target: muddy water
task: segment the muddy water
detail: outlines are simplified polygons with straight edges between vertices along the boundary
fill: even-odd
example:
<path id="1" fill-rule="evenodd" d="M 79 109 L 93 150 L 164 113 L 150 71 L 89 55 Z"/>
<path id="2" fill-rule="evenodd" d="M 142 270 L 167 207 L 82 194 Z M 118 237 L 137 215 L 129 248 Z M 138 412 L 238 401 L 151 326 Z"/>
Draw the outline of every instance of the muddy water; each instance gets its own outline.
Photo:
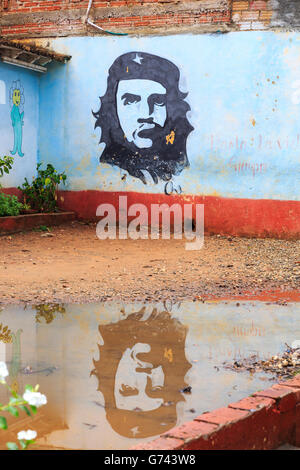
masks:
<path id="1" fill-rule="evenodd" d="M 10 374 L 9 383 L 21 393 L 26 383 L 40 384 L 40 390 L 47 395 L 48 404 L 41 408 L 34 419 L 24 416 L 21 422 L 10 417 L 9 433 L 2 433 L 2 443 L 14 439 L 16 432 L 22 429 L 37 429 L 39 438 L 38 443 L 41 448 L 92 449 L 126 449 L 139 442 L 151 439 L 174 426 L 190 420 L 203 412 L 223 406 L 269 386 L 272 382 L 271 377 L 264 374 L 237 373 L 223 368 L 221 363 L 257 354 L 261 359 L 282 352 L 285 344 L 300 338 L 300 302 L 281 305 L 264 302 L 195 302 L 148 304 L 137 303 L 125 305 L 117 302 L 89 305 L 34 306 L 25 308 L 9 306 L 0 312 L 0 323 L 10 329 L 8 336 L 0 336 L 0 359 L 8 363 Z M 5 402 L 7 395 L 0 387 L 0 402 Z"/>

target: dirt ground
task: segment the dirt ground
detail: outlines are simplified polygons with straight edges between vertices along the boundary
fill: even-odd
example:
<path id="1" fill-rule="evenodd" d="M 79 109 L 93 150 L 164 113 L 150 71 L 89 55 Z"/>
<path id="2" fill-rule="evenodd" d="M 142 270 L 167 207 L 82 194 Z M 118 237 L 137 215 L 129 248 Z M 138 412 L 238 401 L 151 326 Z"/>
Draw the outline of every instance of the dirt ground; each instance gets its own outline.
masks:
<path id="1" fill-rule="evenodd" d="M 222 298 L 230 296 L 276 290 L 285 292 L 295 290 L 300 291 L 300 241 L 289 241 L 266 239 L 253 239 L 213 236 L 206 237 L 203 249 L 196 251 L 185 251 L 185 240 L 98 240 L 95 225 L 76 222 L 52 228 L 49 236 L 39 230 L 0 237 L 0 303 L 39 303 L 94 302 L 108 299 L 139 300 L 168 300 L 198 299 L 204 296 L 214 296 Z"/>

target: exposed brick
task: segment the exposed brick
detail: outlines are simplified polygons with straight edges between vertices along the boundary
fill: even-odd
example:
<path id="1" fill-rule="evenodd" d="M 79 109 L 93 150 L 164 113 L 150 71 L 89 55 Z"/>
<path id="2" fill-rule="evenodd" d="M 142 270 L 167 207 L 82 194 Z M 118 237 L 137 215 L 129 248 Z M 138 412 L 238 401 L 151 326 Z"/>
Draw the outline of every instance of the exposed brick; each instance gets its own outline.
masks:
<path id="1" fill-rule="evenodd" d="M 241 13 L 240 11 L 238 12 L 233 13 L 232 18 L 233 22 L 239 22 L 241 19 Z"/>
<path id="2" fill-rule="evenodd" d="M 240 23 L 239 24 L 240 30 L 251 30 L 251 22 L 242 22 Z"/>
<path id="3" fill-rule="evenodd" d="M 250 1 L 250 10 L 266 10 L 268 5 L 268 1 L 262 0 L 253 0 L 255 1 Z"/>
<path id="4" fill-rule="evenodd" d="M 144 443 L 131 447 L 131 449 L 136 450 L 173 450 L 180 449 L 184 446 L 184 441 L 182 440 L 170 438 L 162 437 L 159 438 L 149 442 Z"/>
<path id="5" fill-rule="evenodd" d="M 259 392 L 255 393 L 254 396 L 258 396 L 272 398 L 276 400 L 276 406 L 277 410 L 281 412 L 285 412 L 295 407 L 297 402 L 296 392 L 295 394 L 292 389 L 287 387 L 282 387 L 275 384 L 272 388 Z"/>
<path id="6" fill-rule="evenodd" d="M 237 11 L 248 10 L 249 8 L 249 2 L 247 1 L 233 1 L 232 6 L 232 11 Z"/>
<path id="7" fill-rule="evenodd" d="M 259 19 L 263 21 L 270 21 L 273 15 L 273 12 L 271 11 L 261 11 L 260 14 Z"/>
<path id="8" fill-rule="evenodd" d="M 175 26 L 186 25 L 199 25 L 200 31 L 202 26 L 204 31 L 208 31 L 205 25 L 215 24 L 216 30 L 219 24 L 228 23 L 228 28 L 231 21 L 231 0 L 214 0 L 201 2 L 201 7 L 197 0 L 187 0 L 183 2 L 176 0 L 120 0 L 102 1 L 94 0 L 91 16 L 95 24 L 108 25 L 110 18 L 118 18 L 116 24 L 139 29 L 147 33 L 150 28 L 163 29 L 165 32 Z M 33 0 L 10 0 L 8 10 L 2 9 L 4 13 L 0 19 L 1 35 L 24 37 L 22 26 L 31 23 L 27 36 L 33 35 L 46 36 L 51 32 L 57 32 L 57 36 L 82 33 L 87 35 L 96 32 L 92 27 L 82 23 L 82 19 L 89 1 L 71 0 L 55 0 L 51 1 Z M 31 15 L 33 21 L 27 21 Z M 44 26 L 50 22 L 52 26 Z M 1 0 L 2 8 L 5 2 Z M 240 4 L 249 2 L 236 2 Z M 11 23 L 8 22 L 11 17 Z"/>
<path id="9" fill-rule="evenodd" d="M 253 21 L 251 24 L 251 30 L 261 30 L 265 29 L 265 24 L 263 22 L 257 21 Z"/>
<path id="10" fill-rule="evenodd" d="M 288 413 L 280 414 L 273 413 L 271 407 L 265 407 L 253 413 L 246 413 L 246 417 L 232 421 L 225 426 L 215 427 L 207 433 L 208 428 L 200 428 L 195 427 L 195 421 L 191 422 L 179 427 L 177 432 L 176 428 L 168 432 L 163 436 L 149 443 L 141 444 L 132 448 L 138 450 L 148 450 L 152 449 L 160 450 L 164 449 L 169 450 L 173 449 L 194 450 L 229 450 L 272 449 L 278 447 L 282 441 L 280 439 L 280 419 L 283 415 L 287 418 Z M 288 436 L 291 429 L 290 422 L 286 419 L 287 425 L 289 426 L 283 436 Z M 200 422 L 197 424 L 211 426 L 209 423 Z M 177 438 L 171 437 L 176 434 Z M 239 410 L 230 410 L 233 411 L 241 411 Z M 170 437 L 166 436 L 170 433 Z M 200 434 L 204 432 L 207 434 Z"/>
<path id="11" fill-rule="evenodd" d="M 197 421 L 201 421 L 214 424 L 223 425 L 236 421 L 249 415 L 249 412 L 231 408 L 227 408 L 223 407 L 225 408 L 220 408 L 212 412 L 202 414 L 194 419 Z"/>
<path id="12" fill-rule="evenodd" d="M 274 399 L 263 397 L 248 397 L 246 398 L 241 400 L 237 402 L 230 404 L 229 407 L 232 408 L 251 411 L 255 411 L 262 408 L 269 407 L 270 407 L 276 404 L 276 402 Z"/>
<path id="13" fill-rule="evenodd" d="M 283 382 L 279 382 L 278 386 L 279 385 L 282 386 L 286 386 L 298 388 L 300 389 L 300 374 L 297 374 L 294 378 Z"/>
<path id="14" fill-rule="evenodd" d="M 279 433 L 280 429 L 280 415 L 273 412 L 271 406 L 270 408 L 264 407 L 235 422 L 229 424 L 225 426 L 221 427 L 219 431 L 214 434 L 214 449 L 235 450 L 262 450 L 271 449 L 277 447 L 280 443 Z"/>
<path id="15" fill-rule="evenodd" d="M 163 434 L 161 437 L 167 437 L 179 439 L 184 440 L 185 443 L 195 439 L 199 440 L 208 434 L 216 430 L 219 426 L 204 422 L 192 421 L 172 429 Z"/>
<path id="16" fill-rule="evenodd" d="M 259 17 L 259 11 L 243 11 L 242 14 L 242 20 L 257 20 Z"/>
<path id="17" fill-rule="evenodd" d="M 112 1 L 111 3 L 110 1 L 110 6 L 112 7 L 117 6 L 115 7 L 121 6 L 125 6 L 126 4 L 126 2 L 124 1 Z"/>
<path id="18" fill-rule="evenodd" d="M 295 398 L 296 403 L 300 403 L 300 389 L 299 389 L 295 387 L 290 387 L 286 385 L 280 385 L 280 387 L 285 388 L 288 390 L 290 390 L 293 394 Z"/>
<path id="19" fill-rule="evenodd" d="M 276 400 L 278 400 L 287 395 L 291 392 L 290 391 L 289 389 L 276 385 L 268 389 L 266 389 L 262 391 L 257 392 L 253 394 L 254 397 L 259 396 L 272 398 Z"/>
<path id="20" fill-rule="evenodd" d="M 248 450 L 252 449 L 261 450 L 274 449 L 284 442 L 288 442 L 300 447 L 300 388 L 299 377 L 295 379 L 275 385 L 268 389 L 256 393 L 252 396 L 231 404 L 226 408 L 221 408 L 209 413 L 204 413 L 191 422 L 170 430 L 155 441 L 134 447 L 134 449 L 155 449 L 160 450 L 164 449 L 201 450 L 213 449 L 218 450 Z"/>

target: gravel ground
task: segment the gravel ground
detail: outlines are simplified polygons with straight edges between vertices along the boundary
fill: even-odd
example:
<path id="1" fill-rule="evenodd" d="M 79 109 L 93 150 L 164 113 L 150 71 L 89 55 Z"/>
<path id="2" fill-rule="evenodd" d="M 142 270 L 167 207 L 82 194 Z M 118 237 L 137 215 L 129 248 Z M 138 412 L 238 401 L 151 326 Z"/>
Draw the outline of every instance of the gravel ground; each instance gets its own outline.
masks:
<path id="1" fill-rule="evenodd" d="M 247 294 L 255 295 L 263 292 L 275 290 L 283 292 L 295 291 L 300 292 L 300 241 L 291 241 L 267 239 L 252 239 L 214 236 L 206 237 L 203 249 L 196 251 L 186 251 L 184 240 L 99 240 L 96 236 L 95 225 L 76 222 L 52 228 L 50 233 L 35 231 L 0 237 L 1 258 L 0 263 L 0 303 L 5 304 L 58 302 L 94 302 L 109 299 L 137 300 L 196 299 L 210 296 L 221 298 Z"/>

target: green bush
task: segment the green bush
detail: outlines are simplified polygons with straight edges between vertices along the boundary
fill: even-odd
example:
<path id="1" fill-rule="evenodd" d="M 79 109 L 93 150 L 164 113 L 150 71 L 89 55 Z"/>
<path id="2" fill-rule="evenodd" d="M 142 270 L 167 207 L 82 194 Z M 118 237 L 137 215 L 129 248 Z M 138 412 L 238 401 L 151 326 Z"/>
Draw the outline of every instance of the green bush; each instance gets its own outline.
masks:
<path id="1" fill-rule="evenodd" d="M 48 163 L 45 170 L 41 170 L 42 163 L 37 164 L 37 176 L 33 179 L 31 185 L 28 181 L 26 177 L 22 187 L 17 187 L 22 191 L 24 198 L 24 203 L 29 204 L 31 208 L 40 212 L 51 212 L 57 210 L 57 188 L 60 183 L 66 184 L 65 183 L 67 177 L 64 172 L 59 174 L 52 165 Z"/>
<path id="2" fill-rule="evenodd" d="M 8 174 L 12 167 L 14 160 L 14 158 L 10 156 L 3 156 L 5 157 L 0 157 L 0 177 L 2 177 L 4 173 Z M 0 186 L 1 188 L 1 184 Z"/>
<path id="3" fill-rule="evenodd" d="M 23 208 L 23 204 L 19 202 L 17 197 L 13 195 L 3 194 L 5 193 L 0 192 L 0 216 L 16 216 L 20 214 L 20 212 Z"/>
<path id="4" fill-rule="evenodd" d="M 3 194 L 5 193 L 0 192 L 0 216 L 15 216 L 19 215 L 21 210 L 23 209 L 23 205 L 18 202 L 18 197 L 10 195 Z M 4 173 L 8 174 L 12 167 L 14 160 L 14 158 L 10 156 L 0 157 L 0 177 L 4 176 Z M 0 188 L 2 187 L 0 183 Z"/>

